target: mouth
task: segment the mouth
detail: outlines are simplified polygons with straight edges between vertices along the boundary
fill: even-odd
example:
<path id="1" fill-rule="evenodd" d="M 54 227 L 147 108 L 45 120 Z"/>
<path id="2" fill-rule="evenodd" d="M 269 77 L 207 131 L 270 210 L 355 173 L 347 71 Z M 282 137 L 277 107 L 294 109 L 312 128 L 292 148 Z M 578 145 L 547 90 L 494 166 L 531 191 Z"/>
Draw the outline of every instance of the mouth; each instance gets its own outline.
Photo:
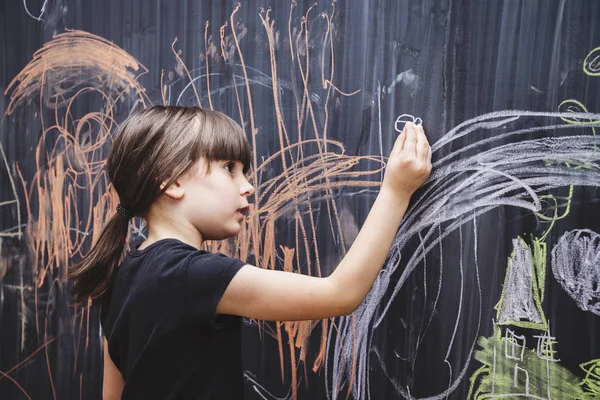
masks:
<path id="1" fill-rule="evenodd" d="M 244 218 L 248 215 L 249 210 L 249 206 L 245 206 L 245 207 L 240 208 L 236 211 L 236 215 L 239 217 Z"/>

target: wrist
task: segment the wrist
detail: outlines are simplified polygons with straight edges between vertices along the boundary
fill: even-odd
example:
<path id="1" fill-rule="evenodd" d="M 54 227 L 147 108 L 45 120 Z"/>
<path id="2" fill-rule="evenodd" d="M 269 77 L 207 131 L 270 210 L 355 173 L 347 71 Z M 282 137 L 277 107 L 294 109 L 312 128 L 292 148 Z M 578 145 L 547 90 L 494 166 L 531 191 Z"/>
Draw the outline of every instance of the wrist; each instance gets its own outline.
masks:
<path id="1" fill-rule="evenodd" d="M 399 207 L 405 210 L 408 205 L 412 194 L 406 191 L 392 190 L 385 187 L 382 187 L 379 193 L 376 201 L 384 204 L 389 207 Z"/>

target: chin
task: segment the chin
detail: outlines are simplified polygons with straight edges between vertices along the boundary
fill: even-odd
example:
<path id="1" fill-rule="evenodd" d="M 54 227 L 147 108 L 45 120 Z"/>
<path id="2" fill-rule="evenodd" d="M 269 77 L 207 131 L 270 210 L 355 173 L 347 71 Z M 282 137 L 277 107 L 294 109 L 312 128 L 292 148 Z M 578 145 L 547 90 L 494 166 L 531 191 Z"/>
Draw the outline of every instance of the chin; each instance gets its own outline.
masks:
<path id="1" fill-rule="evenodd" d="M 219 233 L 212 236 L 208 239 L 206 240 L 223 240 L 233 238 L 239 235 L 240 231 L 241 231 L 241 227 L 236 228 L 238 229 L 231 230 L 224 232 Z"/>
<path id="2" fill-rule="evenodd" d="M 241 230 L 241 228 L 238 228 L 238 229 L 233 232 L 232 232 L 225 237 L 227 238 L 233 238 L 239 235 L 239 234 Z"/>

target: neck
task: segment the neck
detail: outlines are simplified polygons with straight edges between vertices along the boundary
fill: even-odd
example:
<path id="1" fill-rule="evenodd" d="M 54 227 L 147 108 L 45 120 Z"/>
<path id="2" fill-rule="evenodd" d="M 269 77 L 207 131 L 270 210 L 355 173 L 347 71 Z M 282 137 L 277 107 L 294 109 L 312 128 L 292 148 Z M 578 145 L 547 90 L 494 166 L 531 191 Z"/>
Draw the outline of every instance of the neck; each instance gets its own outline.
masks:
<path id="1" fill-rule="evenodd" d="M 199 231 L 186 221 L 177 219 L 176 216 L 163 215 L 151 211 L 145 218 L 149 233 L 147 238 L 140 247 L 140 250 L 159 240 L 170 238 L 177 239 L 198 249 L 202 246 L 204 240 Z"/>

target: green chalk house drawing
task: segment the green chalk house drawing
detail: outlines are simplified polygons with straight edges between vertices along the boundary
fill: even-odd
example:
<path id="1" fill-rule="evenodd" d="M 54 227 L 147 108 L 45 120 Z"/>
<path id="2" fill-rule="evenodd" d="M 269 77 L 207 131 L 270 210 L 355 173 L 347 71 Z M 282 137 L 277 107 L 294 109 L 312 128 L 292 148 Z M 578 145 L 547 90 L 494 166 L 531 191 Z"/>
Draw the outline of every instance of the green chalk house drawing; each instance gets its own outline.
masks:
<path id="1" fill-rule="evenodd" d="M 555 348 L 556 338 L 551 335 L 551 329 L 542 307 L 545 290 L 547 255 L 546 238 L 558 220 L 565 218 L 569 215 L 574 188 L 571 184 L 567 197 L 557 197 L 551 194 L 540 197 L 554 214 L 535 213 L 540 221 L 549 225 L 541 237 L 531 237 L 531 246 L 519 237 L 513 240 L 513 252 L 508 261 L 504 284 L 500 300 L 496 307 L 497 312 L 492 337 L 480 337 L 478 341 L 480 348 L 475 353 L 475 359 L 483 365 L 472 375 L 468 398 L 477 400 L 497 398 L 514 399 L 600 399 L 600 358 L 579 365 L 583 374 L 577 376 L 562 366 Z M 600 46 L 590 51 L 583 64 L 583 71 L 590 76 L 600 76 L 596 63 L 600 56 Z M 559 104 L 559 110 L 576 112 L 587 110 L 584 104 L 574 99 L 568 99 Z M 593 122 L 574 119 L 564 119 L 571 124 L 585 126 Z M 594 136 L 597 131 L 592 127 Z M 564 211 L 559 215 L 559 208 Z"/>
<path id="2" fill-rule="evenodd" d="M 543 300 L 546 269 L 546 245 L 534 237 L 531 248 L 521 237 L 513 240 L 514 251 L 509 260 L 501 298 L 496 307 L 497 311 L 493 337 L 480 337 L 478 343 L 481 348 L 475 352 L 475 359 L 483 364 L 472 376 L 468 399 L 510 398 L 519 399 L 598 399 L 600 394 L 600 360 L 593 360 L 581 365 L 585 378 L 581 379 L 559 364 L 560 360 L 555 349 L 556 338 L 551 335 L 550 325 L 541 306 Z"/>

